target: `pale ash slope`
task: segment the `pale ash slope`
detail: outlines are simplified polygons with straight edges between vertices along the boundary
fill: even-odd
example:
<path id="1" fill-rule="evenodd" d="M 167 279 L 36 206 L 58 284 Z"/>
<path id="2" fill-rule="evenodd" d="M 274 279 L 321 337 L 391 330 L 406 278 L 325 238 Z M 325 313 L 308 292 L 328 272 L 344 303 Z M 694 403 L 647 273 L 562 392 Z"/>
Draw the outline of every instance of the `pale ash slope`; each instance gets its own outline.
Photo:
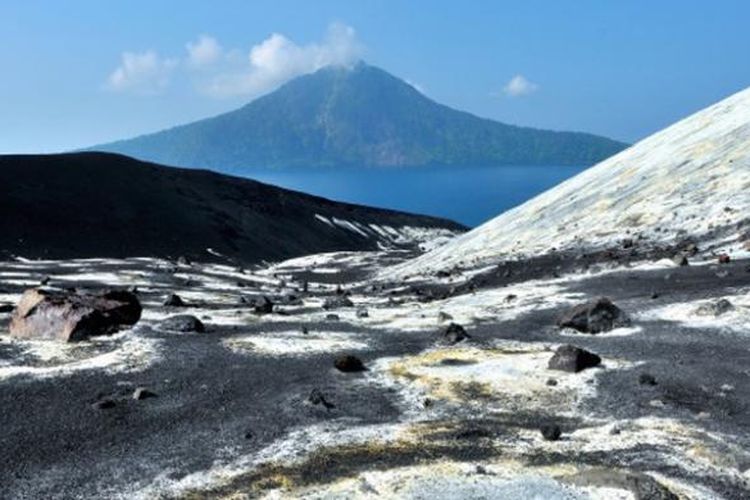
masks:
<path id="1" fill-rule="evenodd" d="M 750 207 L 750 87 L 659 132 L 520 206 L 512 209 L 442 247 L 400 267 L 399 273 L 424 272 L 459 265 L 476 264 L 502 258 L 514 258 L 544 254 L 553 249 L 588 248 L 605 247 L 630 236 L 640 235 L 655 243 L 664 243 L 686 238 L 699 239 L 721 236 L 729 242 L 737 240 L 736 223 L 746 216 Z"/>

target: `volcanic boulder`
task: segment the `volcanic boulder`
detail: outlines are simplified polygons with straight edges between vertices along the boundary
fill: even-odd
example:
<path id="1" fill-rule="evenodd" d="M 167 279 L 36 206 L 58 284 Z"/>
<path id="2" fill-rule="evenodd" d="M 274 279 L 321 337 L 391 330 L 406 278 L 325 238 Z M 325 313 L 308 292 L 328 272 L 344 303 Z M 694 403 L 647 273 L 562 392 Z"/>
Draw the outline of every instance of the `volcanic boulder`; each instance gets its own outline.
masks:
<path id="1" fill-rule="evenodd" d="M 696 309 L 695 314 L 702 316 L 719 316 L 734 309 L 733 304 L 729 300 L 725 299 L 719 299 L 718 301 L 714 302 L 707 303 L 702 305 Z"/>
<path id="2" fill-rule="evenodd" d="M 92 405 L 93 408 L 98 410 L 102 410 L 111 409 L 118 405 L 116 403 L 114 400 L 108 399 L 105 399 L 94 402 Z"/>
<path id="3" fill-rule="evenodd" d="M 465 329 L 460 325 L 456 323 L 450 323 L 446 328 L 442 330 L 440 337 L 442 342 L 449 345 L 454 345 L 460 342 L 470 338 Z"/>
<path id="4" fill-rule="evenodd" d="M 265 314 L 269 314 L 273 312 L 273 307 L 274 305 L 270 298 L 266 296 L 261 296 L 254 301 L 254 313 L 260 315 Z"/>
<path id="5" fill-rule="evenodd" d="M 190 315 L 176 315 L 165 319 L 160 322 L 160 327 L 164 329 L 176 332 L 188 333 L 189 332 L 201 333 L 205 332 L 205 326 L 197 317 Z"/>
<path id="6" fill-rule="evenodd" d="M 319 405 L 323 407 L 328 410 L 335 408 L 334 404 L 329 402 L 323 392 L 316 388 L 312 390 L 307 400 L 308 403 L 315 406 Z"/>
<path id="7" fill-rule="evenodd" d="M 550 441 L 555 441 L 559 440 L 562 434 L 561 428 L 555 424 L 547 424 L 549 425 L 544 425 L 540 427 L 540 431 L 544 439 Z"/>
<path id="8" fill-rule="evenodd" d="M 163 303 L 164 306 L 171 307 L 185 307 L 186 305 L 183 299 L 179 295 L 172 293 L 167 297 Z"/>
<path id="9" fill-rule="evenodd" d="M 70 342 L 84 340 L 93 336 L 111 334 L 123 327 L 133 325 L 140 319 L 142 308 L 136 295 L 126 291 L 107 291 L 96 294 L 73 291 L 30 289 L 24 293 L 12 315 L 9 330 L 12 336 L 20 338 L 55 340 Z"/>
<path id="10" fill-rule="evenodd" d="M 572 328 L 580 332 L 594 334 L 609 331 L 617 327 L 629 326 L 631 322 L 628 316 L 619 308 L 607 298 L 602 297 L 593 301 L 583 304 L 578 305 L 564 314 L 559 318 L 557 323 L 560 328 Z"/>
<path id="11" fill-rule="evenodd" d="M 638 381 L 640 385 L 654 386 L 658 384 L 658 383 L 655 377 L 649 373 L 643 373 L 639 374 Z"/>
<path id="12" fill-rule="evenodd" d="M 569 344 L 566 344 L 559 347 L 548 363 L 548 368 L 550 369 L 576 373 L 588 368 L 595 367 L 601 363 L 601 359 L 598 355 Z"/>
<path id="13" fill-rule="evenodd" d="M 335 368 L 342 372 L 348 373 L 365 371 L 366 369 L 363 363 L 358 357 L 351 355 L 342 355 L 337 358 L 334 362 Z"/>
<path id="14" fill-rule="evenodd" d="M 441 311 L 438 314 L 438 321 L 441 322 L 446 322 L 452 320 L 453 320 L 453 316 L 445 312 Z"/>

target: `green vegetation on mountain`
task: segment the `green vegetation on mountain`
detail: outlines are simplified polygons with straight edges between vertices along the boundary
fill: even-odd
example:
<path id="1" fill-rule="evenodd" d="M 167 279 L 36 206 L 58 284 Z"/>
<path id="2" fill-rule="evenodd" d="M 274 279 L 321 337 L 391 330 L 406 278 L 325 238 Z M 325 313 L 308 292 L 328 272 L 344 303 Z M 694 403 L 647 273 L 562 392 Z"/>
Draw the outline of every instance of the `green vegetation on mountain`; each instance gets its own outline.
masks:
<path id="1" fill-rule="evenodd" d="M 327 67 L 312 74 L 296 78 L 275 91 L 231 112 L 185 125 L 128 140 L 98 146 L 91 149 L 127 154 L 136 158 L 167 164 L 239 172 L 245 169 L 264 167 L 414 166 L 435 165 L 473 166 L 516 165 L 586 165 L 595 163 L 623 149 L 627 145 L 606 138 L 584 133 L 548 131 L 508 125 L 449 108 L 433 101 L 405 82 L 376 67 L 360 63 L 352 67 Z"/>

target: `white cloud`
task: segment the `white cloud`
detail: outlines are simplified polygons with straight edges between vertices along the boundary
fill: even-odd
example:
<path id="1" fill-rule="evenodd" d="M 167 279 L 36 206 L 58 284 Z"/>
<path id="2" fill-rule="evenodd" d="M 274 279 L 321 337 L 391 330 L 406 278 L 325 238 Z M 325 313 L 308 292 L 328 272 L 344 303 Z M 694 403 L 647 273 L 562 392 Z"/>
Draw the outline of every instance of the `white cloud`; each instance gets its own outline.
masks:
<path id="1" fill-rule="evenodd" d="M 299 45 L 281 34 L 274 33 L 260 43 L 252 47 L 245 61 L 229 70 L 215 75 L 202 89 L 213 97 L 228 97 L 241 95 L 252 97 L 268 92 L 288 80 L 303 74 L 311 73 L 327 65 L 349 65 L 357 61 L 363 52 L 363 46 L 358 42 L 354 28 L 341 24 L 333 24 L 329 28 L 323 42 Z"/>
<path id="2" fill-rule="evenodd" d="M 233 49 L 225 50 L 214 37 L 204 34 L 195 41 L 186 44 L 187 55 L 183 58 L 162 59 L 153 49 L 142 53 L 123 52 L 121 63 L 108 78 L 106 86 L 111 90 L 132 92 L 140 94 L 155 94 L 165 89 L 178 68 L 179 74 L 192 80 L 198 91 L 210 96 L 219 98 L 241 96 L 251 98 L 264 94 L 295 77 L 312 72 L 329 65 L 351 65 L 359 59 L 364 50 L 353 28 L 339 23 L 331 24 L 321 42 L 299 45 L 282 34 L 274 33 L 248 50 Z M 200 71 L 187 72 L 191 69 Z"/>
<path id="3" fill-rule="evenodd" d="M 221 58 L 223 51 L 222 47 L 215 38 L 207 35 L 201 35 L 196 42 L 187 42 L 186 47 L 188 54 L 187 62 L 189 66 L 196 68 L 205 67 L 217 62 Z"/>
<path id="4" fill-rule="evenodd" d="M 154 94 L 160 92 L 168 85 L 171 74 L 178 63 L 176 59 L 162 59 L 153 49 L 140 53 L 124 52 L 121 57 L 121 63 L 108 77 L 106 85 L 112 91 L 130 91 L 142 94 Z"/>
<path id="5" fill-rule="evenodd" d="M 517 97 L 529 95 L 539 89 L 539 85 L 530 81 L 520 74 L 518 74 L 511 79 L 505 86 L 503 90 L 505 94 L 511 97 Z"/>

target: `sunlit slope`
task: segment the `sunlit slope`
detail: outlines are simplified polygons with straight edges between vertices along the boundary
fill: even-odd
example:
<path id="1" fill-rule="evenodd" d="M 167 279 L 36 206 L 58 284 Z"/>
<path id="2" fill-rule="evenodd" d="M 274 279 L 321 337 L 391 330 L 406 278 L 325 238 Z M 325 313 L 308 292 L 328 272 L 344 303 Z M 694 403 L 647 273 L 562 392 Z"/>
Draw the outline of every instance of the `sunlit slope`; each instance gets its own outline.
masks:
<path id="1" fill-rule="evenodd" d="M 642 242 L 660 243 L 689 238 L 698 239 L 720 235 L 731 240 L 741 238 L 742 224 L 750 208 L 750 89 L 746 89 L 655 134 L 554 188 L 466 233 L 447 245 L 425 255 L 401 268 L 405 272 L 433 270 L 509 258 L 538 255 L 556 249 L 605 247 L 628 237 L 639 237 Z"/>

